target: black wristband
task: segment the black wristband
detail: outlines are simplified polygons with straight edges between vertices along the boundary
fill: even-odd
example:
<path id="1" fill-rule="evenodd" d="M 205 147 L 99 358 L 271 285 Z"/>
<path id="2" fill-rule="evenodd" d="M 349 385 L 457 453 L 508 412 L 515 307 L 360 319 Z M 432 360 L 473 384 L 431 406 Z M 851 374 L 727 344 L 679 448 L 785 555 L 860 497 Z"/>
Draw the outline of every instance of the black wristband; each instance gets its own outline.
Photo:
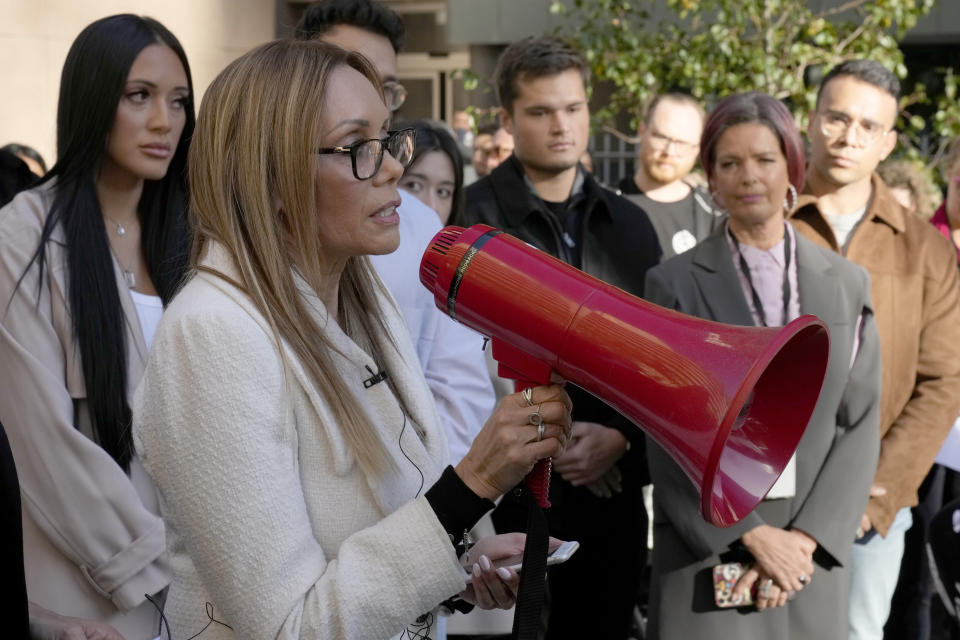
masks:
<path id="1" fill-rule="evenodd" d="M 446 610 L 448 614 L 453 614 L 455 612 L 466 614 L 472 611 L 476 606 L 456 596 L 451 598 L 440 603 L 440 607 Z"/>
<path id="2" fill-rule="evenodd" d="M 461 480 L 452 467 L 448 465 L 441 476 L 431 488 L 427 490 L 425 497 L 450 538 L 455 549 L 463 537 L 465 531 L 471 530 L 484 514 L 494 508 L 494 503 L 477 495 Z"/>

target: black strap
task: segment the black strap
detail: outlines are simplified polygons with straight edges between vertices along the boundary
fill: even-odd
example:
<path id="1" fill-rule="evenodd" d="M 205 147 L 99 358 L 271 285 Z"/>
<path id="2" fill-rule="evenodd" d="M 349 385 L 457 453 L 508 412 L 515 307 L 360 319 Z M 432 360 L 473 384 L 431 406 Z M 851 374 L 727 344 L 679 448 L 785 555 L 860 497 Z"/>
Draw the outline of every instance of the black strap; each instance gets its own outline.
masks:
<path id="1" fill-rule="evenodd" d="M 727 231 L 736 249 L 739 260 L 739 269 L 746 279 L 750 290 L 753 304 L 760 322 L 763 327 L 768 326 L 765 319 L 765 314 L 762 302 L 753 284 L 749 267 L 740 249 L 739 243 L 728 224 Z M 789 309 L 791 294 L 791 288 L 789 280 L 789 273 L 791 258 L 791 239 L 789 230 L 785 228 L 784 243 L 784 265 L 782 294 L 783 298 L 782 325 L 786 325 L 789 321 Z"/>
<path id="2" fill-rule="evenodd" d="M 527 506 L 527 532 L 516 609 L 513 626 L 513 638 L 520 640 L 536 640 L 540 632 L 545 591 L 546 565 L 548 542 L 548 526 L 545 514 L 528 488 L 523 486 L 521 491 Z"/>

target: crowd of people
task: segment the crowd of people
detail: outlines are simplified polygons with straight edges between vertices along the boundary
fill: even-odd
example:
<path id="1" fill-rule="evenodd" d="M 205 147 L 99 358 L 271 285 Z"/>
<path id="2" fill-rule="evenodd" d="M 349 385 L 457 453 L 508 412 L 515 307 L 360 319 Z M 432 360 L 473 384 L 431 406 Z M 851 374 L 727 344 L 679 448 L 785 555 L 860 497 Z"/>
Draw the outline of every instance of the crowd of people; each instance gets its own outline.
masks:
<path id="1" fill-rule="evenodd" d="M 580 551 L 548 571 L 543 637 L 686 640 L 708 637 L 877 640 L 941 640 L 960 637 L 955 550 L 960 544 L 959 453 L 942 448 L 960 412 L 960 143 L 954 140 L 943 163 L 946 197 L 919 165 L 888 158 L 896 148 L 899 81 L 870 59 L 843 62 L 824 75 L 803 133 L 783 104 L 762 92 L 734 93 L 710 108 L 681 91 L 659 94 L 642 112 L 636 172 L 611 189 L 598 181 L 588 160 L 590 67 L 583 53 L 554 36 L 528 37 L 505 47 L 493 75 L 500 119 L 479 129 L 465 112 L 451 122 L 393 120 L 407 96 L 396 69 L 405 34 L 400 16 L 374 0 L 321 0 L 306 8 L 293 38 L 263 44 L 229 64 L 207 88 L 197 113 L 188 58 L 175 35 L 155 20 L 122 13 L 93 22 L 74 40 L 63 68 L 57 114 L 57 158 L 52 167 L 22 143 L 0 149 L 0 362 L 0 456 L 5 618 L 12 637 L 53 639 L 226 638 L 441 638 L 446 615 L 515 606 L 522 577 L 499 562 L 523 552 L 528 518 L 521 482 L 539 459 L 552 458 L 548 546 L 575 539 Z M 698 492 L 672 457 L 627 418 L 577 386 L 559 381 L 513 393 L 490 371 L 484 338 L 447 317 L 418 279 L 420 256 L 443 225 L 488 224 L 629 293 L 691 316 L 742 326 L 774 327 L 813 313 L 830 328 L 830 355 L 823 389 L 797 451 L 760 506 L 731 528 L 717 528 L 700 517 Z M 649 515 L 644 488 L 653 485 Z"/>

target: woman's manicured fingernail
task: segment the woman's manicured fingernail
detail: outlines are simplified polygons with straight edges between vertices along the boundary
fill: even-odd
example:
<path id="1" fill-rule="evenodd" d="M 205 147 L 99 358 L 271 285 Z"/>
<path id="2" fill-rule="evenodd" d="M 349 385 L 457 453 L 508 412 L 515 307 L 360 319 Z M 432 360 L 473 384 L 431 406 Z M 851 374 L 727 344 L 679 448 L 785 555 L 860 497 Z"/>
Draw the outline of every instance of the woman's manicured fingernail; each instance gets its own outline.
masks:
<path id="1" fill-rule="evenodd" d="M 489 571 L 492 566 L 487 556 L 481 554 L 480 561 L 480 565 L 484 571 Z"/>
<path id="2" fill-rule="evenodd" d="M 497 574 L 504 580 L 509 580 L 511 577 L 510 571 L 504 567 L 497 568 Z"/>
<path id="3" fill-rule="evenodd" d="M 739 604 L 742 602 L 743 598 L 742 594 L 737 593 L 732 596 L 731 601 L 731 602 L 735 604 Z"/>
<path id="4" fill-rule="evenodd" d="M 472 572 L 473 576 L 478 578 L 482 576 L 481 572 L 480 565 L 476 563 L 473 565 L 473 569 Z"/>

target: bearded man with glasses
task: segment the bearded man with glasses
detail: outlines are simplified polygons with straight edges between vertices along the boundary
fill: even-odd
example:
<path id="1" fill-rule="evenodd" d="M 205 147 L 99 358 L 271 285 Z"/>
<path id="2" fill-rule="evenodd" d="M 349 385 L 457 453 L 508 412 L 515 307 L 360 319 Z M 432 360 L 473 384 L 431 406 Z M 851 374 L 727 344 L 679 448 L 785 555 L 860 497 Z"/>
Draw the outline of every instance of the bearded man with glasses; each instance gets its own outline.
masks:
<path id="1" fill-rule="evenodd" d="M 482 337 L 452 320 L 436 308 L 432 295 L 418 282 L 419 264 L 424 250 L 441 227 L 436 213 L 408 192 L 400 190 L 402 204 L 397 208 L 400 218 L 400 247 L 392 254 L 371 256 L 371 263 L 397 303 L 410 331 L 424 375 L 436 402 L 449 444 L 451 462 L 455 464 L 464 456 L 496 403 L 484 356 Z M 322 0 L 306 8 L 296 29 L 298 39 L 319 39 L 347 50 L 359 52 L 373 64 L 383 84 L 385 105 L 395 114 L 406 98 L 406 91 L 397 78 L 397 55 L 403 44 L 405 28 L 399 16 L 386 5 L 369 0 Z M 405 167 L 409 162 L 414 148 L 413 129 L 389 132 L 383 139 L 360 140 L 347 146 L 317 149 L 319 154 L 350 154 L 354 177 L 361 180 L 376 175 L 385 149 Z"/>
<path id="2" fill-rule="evenodd" d="M 872 293 L 882 352 L 881 452 L 870 495 L 851 556 L 852 580 L 849 618 L 850 640 L 881 639 L 904 552 L 904 532 L 911 527 L 910 507 L 918 502 L 918 490 L 960 408 L 960 303 L 955 249 L 930 225 L 905 211 L 874 171 L 896 146 L 899 81 L 876 61 L 860 60 L 839 64 L 823 80 L 808 124 L 811 152 L 806 187 L 790 219 L 799 232 L 866 268 L 872 279 Z"/>
<path id="3" fill-rule="evenodd" d="M 623 178 L 618 186 L 620 194 L 632 201 L 646 212 L 656 231 L 665 260 L 691 248 L 718 229 L 723 218 L 722 212 L 703 189 L 688 181 L 688 177 L 697 160 L 700 136 L 705 122 L 704 109 L 691 95 L 677 92 L 659 94 L 647 106 L 643 120 L 639 127 L 638 166 L 634 175 Z"/>

